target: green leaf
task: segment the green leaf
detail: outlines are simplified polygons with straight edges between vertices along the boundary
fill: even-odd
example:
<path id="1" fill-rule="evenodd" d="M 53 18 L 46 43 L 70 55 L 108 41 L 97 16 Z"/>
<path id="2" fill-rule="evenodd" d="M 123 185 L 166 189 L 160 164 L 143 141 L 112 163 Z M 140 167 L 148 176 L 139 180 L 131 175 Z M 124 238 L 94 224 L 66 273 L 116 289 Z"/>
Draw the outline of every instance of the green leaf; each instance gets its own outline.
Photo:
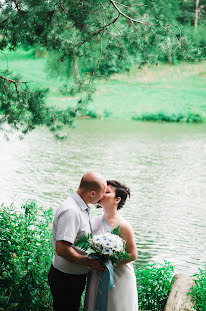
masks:
<path id="1" fill-rule="evenodd" d="M 88 256 L 89 255 L 96 253 L 93 249 L 89 248 L 90 249 L 87 249 Z"/>
<path id="2" fill-rule="evenodd" d="M 87 236 L 83 235 L 79 237 L 75 243 L 74 246 L 78 247 L 84 250 L 88 250 L 87 249 L 89 246 L 89 235 Z"/>
<path id="3" fill-rule="evenodd" d="M 125 251 L 121 258 L 124 260 L 129 259 L 131 258 L 129 254 Z"/>
<path id="4" fill-rule="evenodd" d="M 119 230 L 120 226 L 118 226 L 118 227 L 113 229 L 111 232 L 111 233 L 119 236 Z"/>

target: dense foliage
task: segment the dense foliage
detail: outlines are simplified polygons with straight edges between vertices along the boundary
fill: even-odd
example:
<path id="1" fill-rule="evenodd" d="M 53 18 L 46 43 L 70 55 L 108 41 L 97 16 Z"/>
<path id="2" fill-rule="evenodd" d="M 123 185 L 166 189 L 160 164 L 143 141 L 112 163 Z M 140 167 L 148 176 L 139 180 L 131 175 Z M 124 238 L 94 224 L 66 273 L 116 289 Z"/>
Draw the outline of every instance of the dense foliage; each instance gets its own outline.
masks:
<path id="1" fill-rule="evenodd" d="M 6 53 L 8 49 L 12 50 L 19 46 L 34 47 L 47 50 L 50 56 L 49 61 L 50 70 L 65 76 L 65 82 L 64 93 L 75 95 L 79 93 L 79 99 L 75 108 L 57 112 L 55 108 L 46 107 L 44 103 L 45 90 L 39 91 L 32 88 L 29 83 L 20 83 L 19 77 L 13 77 L 10 72 L 0 70 L 0 88 L 1 92 L 0 103 L 0 110 L 1 114 L 0 125 L 7 123 L 25 133 L 31 130 L 37 125 L 45 124 L 53 131 L 61 130 L 62 125 L 72 125 L 73 121 L 81 112 L 90 100 L 94 90 L 92 82 L 95 75 L 108 76 L 116 72 L 128 70 L 134 64 L 142 65 L 149 61 L 156 63 L 160 60 L 178 58 L 194 58 L 201 53 L 197 47 L 191 49 L 187 39 L 180 35 L 179 22 L 179 13 L 181 1 L 168 0 L 167 4 L 156 0 L 148 1 L 127 0 L 122 3 L 111 0 L 105 1 L 101 0 L 77 1 L 66 0 L 60 1 L 53 0 L 49 1 L 41 0 L 36 1 L 24 0 L 9 0 L 0 2 L 0 50 Z"/>
<path id="2" fill-rule="evenodd" d="M 13 125 L 14 128 L 21 130 L 23 134 L 24 134 L 33 129 L 36 125 L 40 125 L 44 123 L 44 120 L 47 114 L 47 108 L 45 107 L 44 100 L 47 90 L 32 90 L 28 87 L 27 83 L 22 82 L 19 77 L 16 77 L 9 73 L 5 71 L 1 72 L 3 76 L 0 79 L 0 106 L 2 117 L 0 120 L 0 130 L 2 125 L 6 122 L 9 124 Z"/>
<path id="3" fill-rule="evenodd" d="M 174 269 L 169 263 L 165 262 L 164 264 L 153 264 L 146 266 L 140 268 L 135 271 L 137 282 L 138 297 L 139 307 L 142 310 L 147 310 L 158 311 L 163 310 L 166 303 L 167 298 L 171 289 L 171 283 L 174 273 Z"/>
<path id="4" fill-rule="evenodd" d="M 51 310 L 52 303 L 51 294 L 48 285 L 48 273 L 52 258 L 53 250 L 51 242 L 52 238 L 51 232 L 52 216 L 52 209 L 45 210 L 39 207 L 33 202 L 28 202 L 19 209 L 17 209 L 12 205 L 8 207 L 2 206 L 0 210 L 0 224 L 1 228 L 0 243 L 1 252 L 0 255 L 0 311 L 40 311 L 47 311 Z M 139 308 L 145 310 L 159 311 L 163 309 L 171 287 L 171 281 L 174 273 L 173 268 L 169 263 L 165 262 L 164 264 L 152 264 L 135 269 L 137 284 Z M 195 303 L 195 307 L 197 311 L 205 311 L 206 297 L 206 270 L 200 270 L 200 272 L 193 277 L 196 284 L 190 291 Z M 83 297 L 80 310 L 82 311 Z"/>
<path id="5" fill-rule="evenodd" d="M 51 295 L 48 286 L 47 279 L 53 251 L 51 243 L 51 233 L 52 213 L 51 209 L 45 211 L 37 206 L 33 201 L 22 206 L 21 210 L 16 210 L 14 206 L 7 207 L 3 205 L 0 211 L 0 224 L 1 228 L 0 245 L 1 249 L 0 260 L 1 279 L 0 292 L 0 311 L 6 311 L 14 310 L 19 311 L 38 310 L 47 311 L 51 309 Z M 171 279 L 172 269 L 168 263 L 159 267 L 152 265 L 138 269 L 136 272 L 140 307 L 145 307 L 153 302 L 155 307 L 161 306 L 167 296 L 170 287 L 169 283 Z M 148 299 L 148 304 L 145 303 Z"/>
<path id="6" fill-rule="evenodd" d="M 206 305 L 206 265 L 204 269 L 199 269 L 199 273 L 198 273 L 193 276 L 195 284 L 195 286 L 191 289 L 190 294 L 191 295 L 195 305 L 195 309 L 198 311 L 205 311 Z"/>
<path id="7" fill-rule="evenodd" d="M 52 213 L 51 209 L 44 211 L 38 207 L 34 202 L 24 204 L 19 212 L 12 206 L 8 207 L 2 206 L 0 210 L 0 225 L 1 229 L 0 242 L 0 269 L 1 273 L 0 278 L 0 310 L 10 311 L 11 310 L 28 311 L 51 310 L 51 297 L 47 282 L 48 274 L 48 270 L 51 264 L 52 249 L 51 242 L 51 226 Z"/>

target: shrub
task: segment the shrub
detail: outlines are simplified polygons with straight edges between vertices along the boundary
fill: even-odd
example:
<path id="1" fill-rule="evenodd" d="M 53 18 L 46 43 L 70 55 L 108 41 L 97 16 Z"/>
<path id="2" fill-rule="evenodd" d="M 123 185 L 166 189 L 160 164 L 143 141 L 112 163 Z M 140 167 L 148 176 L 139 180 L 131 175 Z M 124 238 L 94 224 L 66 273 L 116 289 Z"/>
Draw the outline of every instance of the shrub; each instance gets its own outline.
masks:
<path id="1" fill-rule="evenodd" d="M 86 110 L 85 113 L 85 115 L 91 118 L 96 119 L 98 117 L 97 112 L 96 112 L 93 110 Z"/>
<path id="2" fill-rule="evenodd" d="M 33 202 L 29 202 L 22 206 L 20 210 L 15 209 L 12 205 L 8 207 L 3 206 L 0 211 L 0 225 L 1 229 L 0 242 L 1 251 L 0 256 L 0 269 L 1 273 L 0 278 L 0 311 L 50 311 L 52 308 L 52 299 L 47 280 L 52 257 L 53 250 L 51 242 L 52 240 L 51 230 L 52 216 L 52 208 L 46 211 L 39 207 Z M 164 306 L 171 287 L 171 281 L 173 273 L 173 268 L 169 263 L 165 262 L 165 264 L 159 265 L 150 265 L 136 269 L 135 273 L 137 278 L 137 287 L 139 299 L 139 305 L 140 309 L 148 309 L 154 311 L 160 311 Z M 202 287 L 193 291 L 198 298 L 206 283 L 205 273 L 204 278 L 201 276 Z M 82 311 L 84 295 L 82 297 L 80 310 Z M 203 308 L 196 310 L 203 311 Z M 204 301 L 202 299 L 204 308 Z"/>
<path id="3" fill-rule="evenodd" d="M 24 311 L 51 310 L 51 296 L 47 281 L 48 271 L 50 267 L 52 258 L 51 231 L 50 226 L 52 218 L 52 209 L 45 211 L 41 209 L 33 202 L 27 202 L 20 210 L 16 210 L 13 206 L 7 207 L 3 206 L 0 211 L 0 225 L 1 229 L 0 242 L 1 251 L 0 256 L 1 285 L 0 286 L 0 310 L 11 311 L 9 310 Z"/>
<path id="4" fill-rule="evenodd" d="M 135 270 L 136 277 L 137 281 L 138 299 L 139 305 L 139 309 L 143 310 L 147 310 L 158 311 L 163 310 L 166 303 L 167 298 L 171 289 L 171 282 L 174 272 L 174 268 L 167 261 L 163 264 L 158 264 L 160 265 L 155 264 L 147 265 Z"/>
<path id="5" fill-rule="evenodd" d="M 197 311 L 205 311 L 206 309 L 206 265 L 204 269 L 199 269 L 199 273 L 198 273 L 193 276 L 194 278 L 195 286 L 192 287 L 190 293 L 194 302 L 194 306 Z"/>
<path id="6" fill-rule="evenodd" d="M 181 122 L 196 123 L 200 123 L 204 121 L 205 120 L 205 116 L 201 113 L 197 112 L 193 112 L 177 113 L 169 113 L 161 112 L 157 112 L 155 113 L 145 113 L 141 115 L 137 115 L 132 117 L 132 120 L 137 121 L 156 121 L 175 122 Z"/>

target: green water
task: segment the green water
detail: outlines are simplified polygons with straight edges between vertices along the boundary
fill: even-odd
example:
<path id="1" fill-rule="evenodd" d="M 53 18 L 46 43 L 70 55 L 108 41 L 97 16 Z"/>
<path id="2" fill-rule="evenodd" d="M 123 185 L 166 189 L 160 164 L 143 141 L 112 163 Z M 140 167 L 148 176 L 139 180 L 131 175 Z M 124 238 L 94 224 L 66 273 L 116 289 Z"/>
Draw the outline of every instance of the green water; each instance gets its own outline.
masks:
<path id="1" fill-rule="evenodd" d="M 81 120 L 78 127 L 70 132 L 70 140 L 62 143 L 55 140 L 52 135 L 47 129 L 39 128 L 29 135 L 22 141 L 18 141 L 14 136 L 10 142 L 0 141 L 0 182 L 1 186 L 0 197 L 0 202 L 9 203 L 13 202 L 18 206 L 27 199 L 36 200 L 39 205 L 46 207 L 51 206 L 55 209 L 69 194 L 69 188 L 76 189 L 81 176 L 86 170 L 94 170 L 99 172 L 109 179 L 117 179 L 125 183 L 130 187 L 132 196 L 120 213 L 130 222 L 134 230 L 139 253 L 137 265 L 168 260 L 174 264 L 176 272 L 182 272 L 191 274 L 206 263 L 206 246 L 205 242 L 206 230 L 206 186 L 206 124 L 176 124 L 122 121 Z M 102 212 L 94 207 L 91 211 L 93 215 Z"/>

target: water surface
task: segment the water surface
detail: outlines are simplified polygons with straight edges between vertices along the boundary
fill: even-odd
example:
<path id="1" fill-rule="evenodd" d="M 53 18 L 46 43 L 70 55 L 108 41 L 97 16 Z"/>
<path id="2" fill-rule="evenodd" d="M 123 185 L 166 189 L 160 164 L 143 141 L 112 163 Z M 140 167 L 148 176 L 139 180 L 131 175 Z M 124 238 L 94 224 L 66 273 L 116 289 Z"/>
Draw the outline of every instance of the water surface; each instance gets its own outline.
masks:
<path id="1" fill-rule="evenodd" d="M 94 170 L 99 172 L 109 179 L 117 179 L 125 183 L 130 187 L 132 196 L 120 213 L 130 222 L 133 227 L 139 252 L 138 265 L 167 260 L 175 265 L 175 272 L 181 272 L 191 274 L 197 271 L 198 267 L 203 267 L 206 262 L 206 167 L 206 125 L 188 124 L 146 123 L 126 121 L 81 120 L 77 129 L 70 131 L 70 140 L 62 143 L 55 140 L 52 135 L 47 129 L 41 128 L 26 136 L 22 142 L 14 138 L 9 142 L 1 141 L 0 146 L 0 202 L 9 203 L 13 202 L 18 206 L 27 199 L 35 200 L 40 206 L 57 208 L 60 203 L 69 195 L 69 189 L 76 189 L 82 174 L 88 170 Z M 91 213 L 96 214 L 102 212 L 93 208 Z"/>

